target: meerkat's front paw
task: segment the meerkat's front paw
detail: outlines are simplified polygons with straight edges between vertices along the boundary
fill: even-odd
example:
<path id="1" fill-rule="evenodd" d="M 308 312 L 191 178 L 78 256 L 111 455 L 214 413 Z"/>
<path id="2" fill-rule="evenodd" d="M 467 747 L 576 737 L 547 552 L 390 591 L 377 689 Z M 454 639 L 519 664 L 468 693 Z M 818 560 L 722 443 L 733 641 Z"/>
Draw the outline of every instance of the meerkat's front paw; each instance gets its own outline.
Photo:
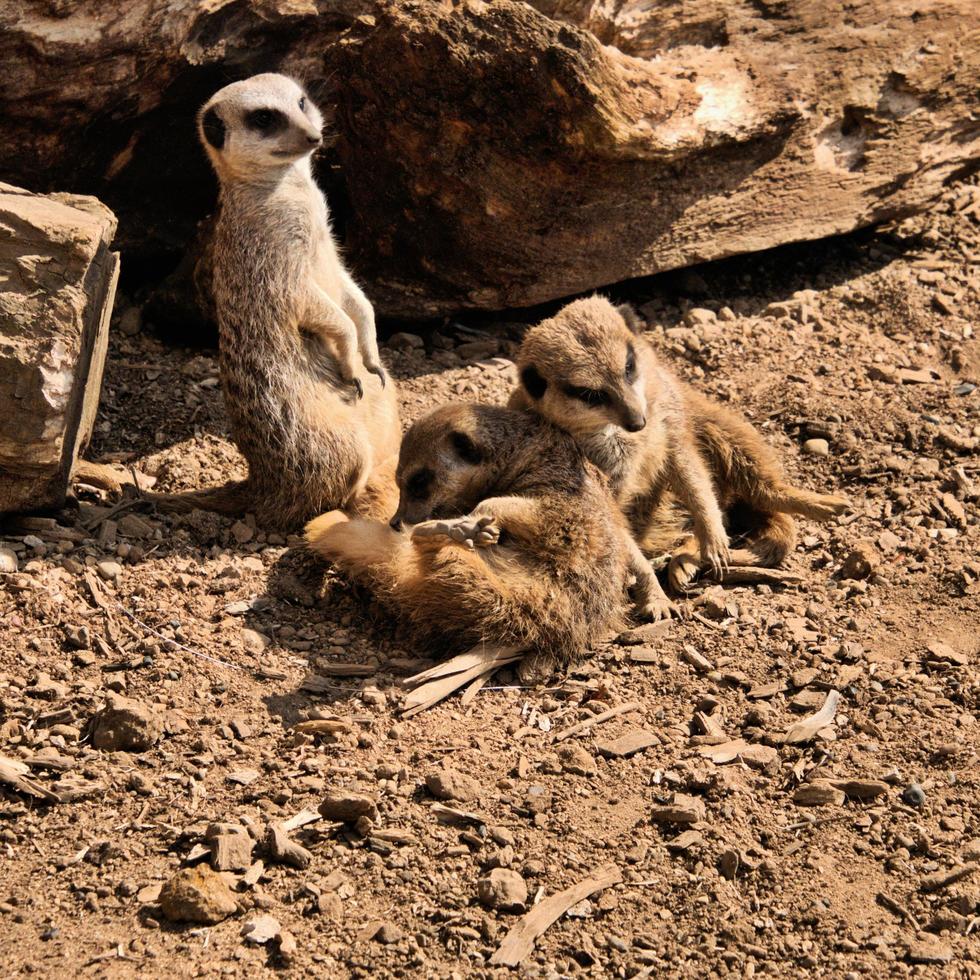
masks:
<path id="1" fill-rule="evenodd" d="M 464 517 L 447 520 L 436 520 L 419 523 L 413 530 L 413 538 L 446 537 L 469 548 L 480 547 L 488 547 L 499 542 L 500 530 L 492 516 L 487 515 L 476 518 Z"/>
<path id="2" fill-rule="evenodd" d="M 731 560 L 730 550 L 727 535 L 722 531 L 720 537 L 713 534 L 707 536 L 699 542 L 702 561 L 720 578 L 729 567 Z"/>
<path id="3" fill-rule="evenodd" d="M 656 622 L 673 618 L 682 619 L 686 618 L 686 611 L 667 597 L 654 597 L 641 604 L 637 604 L 637 612 L 641 618 L 647 621 Z"/>

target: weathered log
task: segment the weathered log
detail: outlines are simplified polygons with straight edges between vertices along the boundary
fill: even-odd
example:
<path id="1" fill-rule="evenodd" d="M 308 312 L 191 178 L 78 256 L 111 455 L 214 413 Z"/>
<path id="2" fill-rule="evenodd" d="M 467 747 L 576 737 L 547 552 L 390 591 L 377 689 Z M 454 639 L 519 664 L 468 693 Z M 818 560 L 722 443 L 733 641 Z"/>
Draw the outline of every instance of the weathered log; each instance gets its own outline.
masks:
<path id="1" fill-rule="evenodd" d="M 978 158 L 978 122 L 971 114 L 980 80 L 980 34 L 968 5 L 942 0 L 735 0 L 721 5 L 710 0 L 547 0 L 450 3 L 446 0 L 241 0 L 204 4 L 191 0 L 0 0 L 0 179 L 96 194 L 121 215 L 120 243 L 136 269 L 161 276 L 175 264 L 214 201 L 214 184 L 193 134 L 193 112 L 220 84 L 264 69 L 294 72 L 329 106 L 337 102 L 336 144 L 326 158 L 346 224 L 349 255 L 381 312 L 413 316 L 537 303 L 631 277 L 878 223 L 928 206 L 945 180 Z"/>
<path id="2" fill-rule="evenodd" d="M 0 512 L 58 507 L 64 502 L 73 463 L 91 436 L 99 396 L 119 264 L 118 254 L 109 250 L 117 222 L 111 211 L 93 198 L 62 194 L 44 197 L 0 183 L 0 407 Z"/>

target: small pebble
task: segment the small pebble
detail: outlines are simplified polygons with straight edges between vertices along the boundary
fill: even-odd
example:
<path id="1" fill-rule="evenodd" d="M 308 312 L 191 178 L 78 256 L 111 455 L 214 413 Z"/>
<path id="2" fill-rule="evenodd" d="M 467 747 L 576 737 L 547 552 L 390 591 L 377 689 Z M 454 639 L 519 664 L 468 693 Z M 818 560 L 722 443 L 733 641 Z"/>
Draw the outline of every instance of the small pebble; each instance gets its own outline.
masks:
<path id="1" fill-rule="evenodd" d="M 926 798 L 925 790 L 917 783 L 911 783 L 902 791 L 902 800 L 908 805 L 916 808 L 920 808 L 924 805 Z"/>

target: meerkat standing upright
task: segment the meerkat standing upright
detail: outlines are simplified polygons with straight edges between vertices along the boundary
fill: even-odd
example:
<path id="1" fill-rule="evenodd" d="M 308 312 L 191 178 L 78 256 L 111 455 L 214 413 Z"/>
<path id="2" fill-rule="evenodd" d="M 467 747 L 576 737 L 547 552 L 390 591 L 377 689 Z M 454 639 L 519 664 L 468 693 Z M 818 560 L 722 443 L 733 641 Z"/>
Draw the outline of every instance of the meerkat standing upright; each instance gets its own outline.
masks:
<path id="1" fill-rule="evenodd" d="M 682 383 L 659 361 L 651 346 L 639 334 L 638 324 L 602 297 L 595 296 L 568 304 L 556 316 L 528 330 L 517 356 L 520 384 L 510 398 L 511 407 L 533 410 L 571 434 L 586 454 L 606 475 L 639 544 L 649 546 L 651 541 L 679 537 L 680 528 L 668 515 L 666 529 L 656 524 L 668 514 L 666 491 L 672 492 L 689 511 L 694 523 L 694 537 L 675 547 L 668 574 L 672 586 L 682 590 L 702 567 L 741 564 L 779 565 L 795 545 L 795 528 L 791 514 L 824 521 L 848 508 L 846 498 L 809 492 L 786 484 L 776 454 L 748 422 Z M 745 547 L 730 552 L 726 526 L 745 535 Z"/>
<path id="2" fill-rule="evenodd" d="M 372 306 L 343 265 L 332 235 L 325 198 L 312 177 L 310 157 L 321 142 L 322 115 L 294 80 L 278 74 L 261 74 L 223 87 L 203 106 L 198 117 L 199 136 L 220 181 L 219 211 L 213 238 L 213 289 L 219 327 L 221 379 L 235 441 L 248 462 L 249 474 L 244 487 L 169 496 L 171 503 L 240 510 L 243 495 L 264 524 L 291 527 L 326 509 L 363 506 L 380 496 L 379 511 L 389 507 L 384 487 L 368 486 L 379 465 L 396 455 L 400 433 L 396 393 L 380 364 Z"/>

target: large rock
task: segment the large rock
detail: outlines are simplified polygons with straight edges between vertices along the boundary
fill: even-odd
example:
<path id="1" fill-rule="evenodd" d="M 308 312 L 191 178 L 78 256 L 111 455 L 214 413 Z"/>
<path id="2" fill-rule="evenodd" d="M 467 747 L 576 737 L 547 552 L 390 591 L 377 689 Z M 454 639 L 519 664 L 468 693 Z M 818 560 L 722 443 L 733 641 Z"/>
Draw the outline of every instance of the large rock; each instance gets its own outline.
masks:
<path id="1" fill-rule="evenodd" d="M 968 6 L 941 0 L 855 0 L 849 4 L 791 0 L 668 0 L 481 2 L 382 0 L 196 2 L 192 0 L 1 0 L 0 176 L 98 194 L 121 216 L 120 243 L 142 270 L 160 276 L 182 255 L 214 200 L 215 187 L 193 133 L 193 113 L 212 91 L 234 78 L 274 68 L 304 77 L 323 104 L 338 106 L 335 146 L 327 155 L 339 220 L 346 219 L 348 254 L 381 312 L 414 316 L 536 303 L 639 275 L 855 228 L 923 208 L 946 180 L 978 156 L 978 133 L 970 115 L 980 77 L 980 51 Z M 180 285 L 166 291 L 172 309 L 182 303 Z"/>
<path id="2" fill-rule="evenodd" d="M 118 274 L 119 257 L 109 249 L 117 223 L 113 213 L 93 198 L 64 194 L 40 196 L 7 184 L 0 184 L 0 406 L 0 512 L 55 507 L 63 504 L 73 463 L 91 436 L 99 396 L 108 335 L 108 326 Z"/>

